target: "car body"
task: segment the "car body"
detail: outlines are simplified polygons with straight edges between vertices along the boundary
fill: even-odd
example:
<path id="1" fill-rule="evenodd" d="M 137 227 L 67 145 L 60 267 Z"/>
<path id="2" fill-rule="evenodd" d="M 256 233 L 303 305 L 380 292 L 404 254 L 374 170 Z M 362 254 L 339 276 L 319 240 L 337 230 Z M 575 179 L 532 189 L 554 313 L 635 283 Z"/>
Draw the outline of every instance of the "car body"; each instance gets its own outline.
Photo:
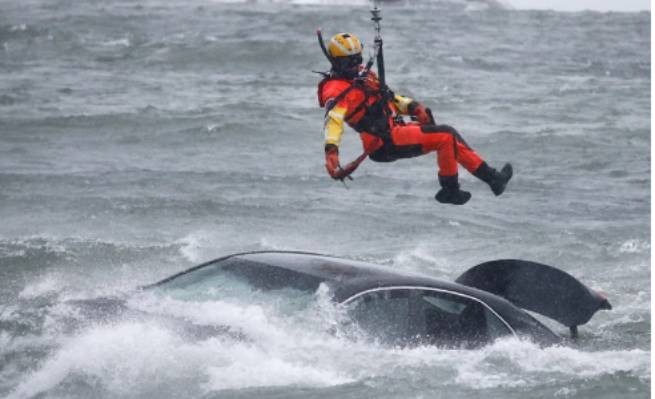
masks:
<path id="1" fill-rule="evenodd" d="M 468 270 L 454 282 L 443 281 L 429 276 L 358 261 L 311 253 L 280 251 L 264 251 L 234 254 L 204 263 L 143 288 L 147 291 L 192 293 L 210 289 L 226 290 L 225 294 L 237 286 L 250 287 L 239 292 L 263 292 L 290 295 L 294 293 L 315 293 L 322 285 L 326 287 L 330 299 L 344 308 L 357 328 L 383 344 L 404 346 L 421 345 L 433 345 L 444 347 L 474 348 L 487 344 L 500 337 L 511 336 L 530 339 L 543 345 L 559 344 L 563 338 L 551 330 L 524 309 L 539 313 L 570 327 L 572 333 L 577 334 L 577 326 L 586 323 L 597 310 L 612 308 L 604 296 L 588 288 L 571 276 L 553 267 L 532 262 L 517 260 L 501 260 L 483 263 Z"/>

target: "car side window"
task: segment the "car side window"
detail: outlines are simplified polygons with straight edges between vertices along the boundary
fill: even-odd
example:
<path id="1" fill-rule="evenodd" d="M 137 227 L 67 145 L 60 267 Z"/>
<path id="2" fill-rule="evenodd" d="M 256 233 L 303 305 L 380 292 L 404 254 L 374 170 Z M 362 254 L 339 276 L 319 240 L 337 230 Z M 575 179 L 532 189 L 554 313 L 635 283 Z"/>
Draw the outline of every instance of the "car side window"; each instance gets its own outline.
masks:
<path id="1" fill-rule="evenodd" d="M 411 332 L 412 330 L 410 312 L 410 290 L 384 290 L 369 293 L 362 296 L 351 304 L 349 312 L 361 331 L 383 344 L 390 345 L 406 345 L 412 338 Z"/>
<path id="2" fill-rule="evenodd" d="M 498 317 L 479 301 L 463 296 L 451 293 L 425 290 L 421 292 L 420 313 L 424 319 L 426 328 L 425 332 L 427 343 L 439 346 L 452 347 L 458 347 L 463 346 L 468 348 L 481 346 L 491 342 L 497 338 L 512 333 L 508 328 Z"/>
<path id="3" fill-rule="evenodd" d="M 351 315 L 361 330 L 384 344 L 405 346 L 422 345 L 436 345 L 442 347 L 477 347 L 488 343 L 501 336 L 511 334 L 510 330 L 498 317 L 479 301 L 453 293 L 418 289 L 389 289 L 370 292 L 361 296 L 351 304 Z"/>

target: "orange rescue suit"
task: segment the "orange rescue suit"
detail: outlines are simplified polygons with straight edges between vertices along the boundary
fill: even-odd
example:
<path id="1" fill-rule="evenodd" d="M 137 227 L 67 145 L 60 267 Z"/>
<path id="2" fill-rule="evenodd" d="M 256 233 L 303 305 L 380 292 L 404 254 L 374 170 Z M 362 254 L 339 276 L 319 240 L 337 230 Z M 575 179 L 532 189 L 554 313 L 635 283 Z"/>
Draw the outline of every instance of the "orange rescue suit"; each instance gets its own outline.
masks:
<path id="1" fill-rule="evenodd" d="M 436 150 L 440 176 L 453 176 L 457 174 L 458 162 L 473 174 L 484 161 L 466 143 L 455 129 L 447 125 L 436 125 L 424 120 L 420 122 L 404 122 L 399 115 L 411 115 L 418 104 L 408 97 L 397 95 L 387 101 L 381 101 L 382 97 L 377 76 L 372 72 L 368 72 L 367 76 L 357 80 L 328 76 L 319 83 L 318 92 L 319 105 L 326 108 L 324 125 L 325 147 L 339 147 L 344 130 L 344 122 L 358 132 L 365 152 L 375 162 L 390 162 L 398 159 L 418 156 Z"/>

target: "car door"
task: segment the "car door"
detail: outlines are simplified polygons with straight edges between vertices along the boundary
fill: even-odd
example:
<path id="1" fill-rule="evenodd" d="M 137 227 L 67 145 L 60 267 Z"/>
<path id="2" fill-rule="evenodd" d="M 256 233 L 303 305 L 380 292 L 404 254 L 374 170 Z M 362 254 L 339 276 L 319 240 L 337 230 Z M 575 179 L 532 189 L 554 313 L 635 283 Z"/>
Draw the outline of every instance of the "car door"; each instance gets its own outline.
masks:
<path id="1" fill-rule="evenodd" d="M 453 292 L 422 287 L 386 287 L 363 292 L 346 301 L 351 316 L 361 332 L 380 343 L 395 346 L 434 345 L 447 348 L 459 347 L 472 348 L 487 344 L 499 337 L 513 333 L 508 324 L 479 299 Z"/>

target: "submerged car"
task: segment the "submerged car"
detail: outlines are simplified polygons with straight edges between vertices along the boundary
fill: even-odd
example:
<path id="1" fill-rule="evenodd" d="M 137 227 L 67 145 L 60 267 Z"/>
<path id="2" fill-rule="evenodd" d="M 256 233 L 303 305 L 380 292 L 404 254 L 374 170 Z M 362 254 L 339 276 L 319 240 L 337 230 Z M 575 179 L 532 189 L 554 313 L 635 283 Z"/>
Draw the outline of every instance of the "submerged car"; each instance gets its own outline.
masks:
<path id="1" fill-rule="evenodd" d="M 369 263 L 310 253 L 277 251 L 234 254 L 204 263 L 143 288 L 165 293 L 181 292 L 192 298 L 211 289 L 214 296 L 231 295 L 236 291 L 250 295 L 254 292 L 292 296 L 301 293 L 312 295 L 324 284 L 330 299 L 346 309 L 348 315 L 357 328 L 384 344 L 405 346 L 418 345 L 435 345 L 443 347 L 475 348 L 487 344 L 500 337 L 511 336 L 530 339 L 543 345 L 560 344 L 564 338 L 554 332 L 527 311 L 533 312 L 554 320 L 570 328 L 572 337 L 576 339 L 578 326 L 586 324 L 599 309 L 611 309 L 611 305 L 603 294 L 588 288 L 569 274 L 550 266 L 522 260 L 495 260 L 472 267 L 452 282 Z"/>

